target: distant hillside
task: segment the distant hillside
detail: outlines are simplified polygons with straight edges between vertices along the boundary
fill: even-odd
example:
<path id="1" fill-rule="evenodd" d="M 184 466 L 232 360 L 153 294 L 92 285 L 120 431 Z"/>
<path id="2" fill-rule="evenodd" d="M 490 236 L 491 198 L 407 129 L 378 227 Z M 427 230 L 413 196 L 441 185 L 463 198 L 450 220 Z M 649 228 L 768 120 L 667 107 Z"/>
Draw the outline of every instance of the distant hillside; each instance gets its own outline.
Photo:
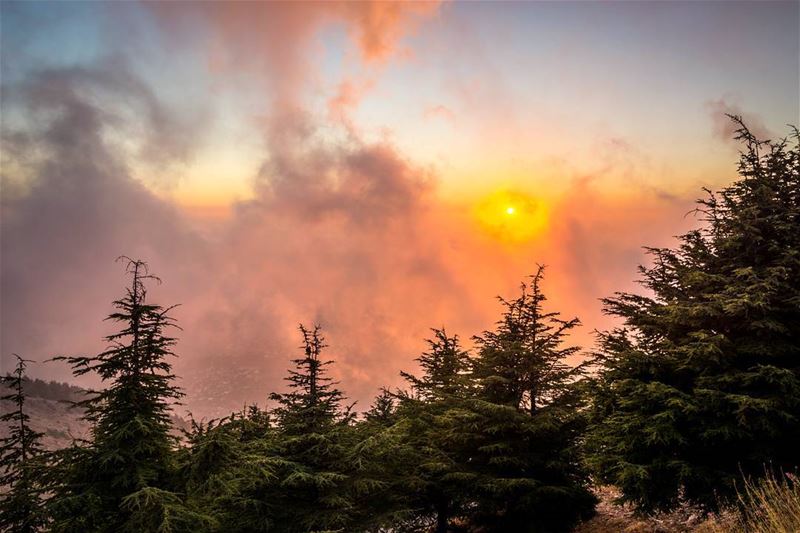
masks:
<path id="1" fill-rule="evenodd" d="M 27 412 L 31 419 L 31 425 L 34 430 L 43 433 L 42 444 L 47 449 L 56 449 L 69 445 L 75 438 L 86 438 L 89 434 L 89 424 L 84 421 L 80 420 L 81 410 L 70 407 L 70 402 L 78 401 L 83 397 L 81 388 L 71 385 L 54 381 L 45 381 L 38 379 L 25 379 L 24 388 L 27 397 L 25 406 Z M 4 412 L 13 407 L 10 401 L 2 401 L 2 408 Z M 5 437 L 8 433 L 8 427 L 0 424 L 0 436 Z M 9 389 L 4 386 L 0 385 L 0 391 L 3 395 L 8 394 Z"/>
<path id="2" fill-rule="evenodd" d="M 71 402 L 79 401 L 84 398 L 84 389 L 66 383 L 36 379 L 25 379 L 24 388 L 27 397 L 26 402 L 26 411 L 31 419 L 31 426 L 35 431 L 43 433 L 42 443 L 45 448 L 51 450 L 61 448 L 71 444 L 74 439 L 88 438 L 90 433 L 90 424 L 80 419 L 83 410 L 71 406 Z M 177 431 L 182 428 L 188 428 L 189 424 L 179 416 L 173 416 L 173 423 Z M 13 407 L 10 401 L 1 401 L 3 413 Z M 0 423 L 0 437 L 8 436 L 8 427 Z M 8 389 L 0 384 L 0 395 L 8 394 Z"/>
<path id="3" fill-rule="evenodd" d="M 83 389 L 77 386 L 55 381 L 46 381 L 39 379 L 24 378 L 24 389 L 27 396 L 33 398 L 39 398 L 47 400 L 62 401 L 78 401 L 83 398 Z"/>

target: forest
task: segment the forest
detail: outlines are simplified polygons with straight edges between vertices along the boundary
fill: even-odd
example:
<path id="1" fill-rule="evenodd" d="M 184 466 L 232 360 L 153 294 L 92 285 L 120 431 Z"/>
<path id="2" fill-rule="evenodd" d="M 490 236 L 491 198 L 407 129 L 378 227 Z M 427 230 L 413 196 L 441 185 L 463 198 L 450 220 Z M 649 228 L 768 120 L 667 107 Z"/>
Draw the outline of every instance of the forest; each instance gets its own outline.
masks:
<path id="1" fill-rule="evenodd" d="M 118 326 L 101 354 L 53 357 L 69 364 L 75 376 L 96 375 L 105 386 L 82 395 L 73 402 L 92 429 L 89 437 L 57 450 L 44 450 L 26 412 L 26 361 L 22 353 L 15 371 L 2 378 L 11 391 L 2 399 L 13 408 L 1 416 L 9 431 L 0 448 L 0 530 L 16 532 L 567 532 L 594 515 L 597 499 L 593 487 L 612 484 L 640 514 L 667 511 L 687 502 L 710 513 L 742 504 L 742 487 L 769 478 L 796 495 L 800 458 L 800 136 L 795 128 L 786 140 L 758 140 L 736 116 L 741 147 L 737 181 L 718 191 L 705 190 L 695 209 L 702 226 L 679 237 L 675 248 L 648 248 L 650 263 L 639 268 L 640 293 L 617 293 L 602 300 L 603 312 L 618 319 L 619 327 L 597 333 L 597 345 L 581 349 L 569 340 L 580 319 L 562 315 L 545 296 L 547 268 L 538 265 L 516 294 L 500 298 L 502 312 L 494 326 L 471 337 L 470 350 L 458 333 L 433 328 L 415 373 L 403 373 L 405 388 L 381 391 L 367 411 L 357 412 L 331 377 L 323 328 L 315 324 L 298 326 L 299 349 L 286 376 L 286 392 L 267 392 L 268 407 L 253 406 L 220 419 L 193 422 L 181 435 L 173 429 L 172 411 L 183 395 L 171 366 L 177 341 L 172 307 L 148 301 L 148 286 L 159 281 L 142 260 L 121 257 L 129 281 L 106 319 Z"/>

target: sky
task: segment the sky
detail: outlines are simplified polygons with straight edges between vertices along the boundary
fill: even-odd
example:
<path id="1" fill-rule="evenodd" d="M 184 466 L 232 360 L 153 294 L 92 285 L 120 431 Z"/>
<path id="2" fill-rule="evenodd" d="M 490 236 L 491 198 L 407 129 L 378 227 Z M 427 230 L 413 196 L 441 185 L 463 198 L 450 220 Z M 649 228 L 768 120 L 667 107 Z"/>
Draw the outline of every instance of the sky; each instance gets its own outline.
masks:
<path id="1" fill-rule="evenodd" d="M 737 148 L 727 113 L 742 115 L 753 132 L 768 139 L 786 135 L 800 115 L 800 2 L 739 1 L 559 2 L 17 2 L 0 3 L 1 132 L 0 361 L 7 372 L 14 352 L 39 362 L 31 367 L 32 376 L 73 381 L 68 368 L 47 359 L 98 351 L 114 325 L 103 321 L 126 284 L 120 254 L 145 260 L 164 283 L 150 287 L 153 302 L 180 305 L 173 313 L 181 326 L 175 366 L 190 409 L 202 415 L 220 415 L 279 390 L 300 341 L 297 324 L 319 322 L 326 334 L 332 373 L 348 396 L 365 409 L 381 386 L 401 386 L 399 370 L 412 370 L 431 328 L 444 326 L 470 346 L 470 337 L 492 327 L 501 309 L 496 296 L 512 297 L 537 264 L 546 264 L 547 307 L 583 321 L 571 341 L 591 352 L 595 331 L 616 326 L 598 300 L 615 292 L 637 290 L 637 266 L 648 262 L 643 246 L 674 246 L 676 235 L 701 224 L 690 212 L 703 187 L 717 189 L 736 179 Z"/>

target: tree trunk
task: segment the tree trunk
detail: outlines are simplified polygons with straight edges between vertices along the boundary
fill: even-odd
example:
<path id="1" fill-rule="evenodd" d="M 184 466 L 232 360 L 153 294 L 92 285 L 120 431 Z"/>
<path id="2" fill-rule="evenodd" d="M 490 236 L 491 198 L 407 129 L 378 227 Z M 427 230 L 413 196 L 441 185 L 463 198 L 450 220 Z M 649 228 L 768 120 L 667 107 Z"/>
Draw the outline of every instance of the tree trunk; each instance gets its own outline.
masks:
<path id="1" fill-rule="evenodd" d="M 446 500 L 442 500 L 436 505 L 437 514 L 437 518 L 436 533 L 447 533 L 448 529 L 448 506 Z"/>

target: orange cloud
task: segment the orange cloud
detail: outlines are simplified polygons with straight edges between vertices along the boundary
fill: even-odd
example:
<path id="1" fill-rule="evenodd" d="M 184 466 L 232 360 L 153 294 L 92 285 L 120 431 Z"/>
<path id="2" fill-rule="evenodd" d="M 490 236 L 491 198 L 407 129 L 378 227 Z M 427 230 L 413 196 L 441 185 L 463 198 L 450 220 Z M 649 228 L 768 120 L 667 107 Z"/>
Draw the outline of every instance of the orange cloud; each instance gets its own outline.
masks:
<path id="1" fill-rule="evenodd" d="M 398 44 L 402 37 L 412 32 L 422 19 L 429 17 L 436 13 L 440 5 L 440 1 L 425 1 L 413 2 L 370 0 L 362 2 L 346 2 L 336 5 L 342 11 L 346 19 L 351 23 L 350 28 L 353 35 L 365 60 L 374 61 L 384 60 L 397 52 Z"/>
<path id="2" fill-rule="evenodd" d="M 604 327 L 598 298 L 631 286 L 644 244 L 663 244 L 667 236 L 678 232 L 691 203 L 631 184 L 627 197 L 598 194 L 589 178 L 577 181 L 566 166 L 560 178 L 569 182 L 560 196 L 548 199 L 549 222 L 534 235 L 510 245 L 478 227 L 470 202 L 458 204 L 439 197 L 432 172 L 413 163 L 392 144 L 370 142 L 354 132 L 338 142 L 325 135 L 332 124 L 310 112 L 302 95 L 314 78 L 313 43 L 317 28 L 332 21 L 346 22 L 365 62 L 385 61 L 417 18 L 435 12 L 428 4 L 211 3 L 149 4 L 178 35 L 183 25 L 203 24 L 215 66 L 235 83 L 237 75 L 261 74 L 269 114 L 260 125 L 266 147 L 251 199 L 234 205 L 233 214 L 199 231 L 178 207 L 148 190 L 129 173 L 129 157 L 104 134 L 121 122 L 93 98 L 110 69 L 44 73 L 28 82 L 19 112 L 42 118 L 27 131 L 10 132 L 19 165 L 34 174 L 29 192 L 3 201 L 3 247 L 2 289 L 4 307 L 15 312 L 2 314 L 2 353 L 19 352 L 38 359 L 102 349 L 103 317 L 124 282 L 112 259 L 122 253 L 148 260 L 165 282 L 150 293 L 157 302 L 184 304 L 174 311 L 183 328 L 176 367 L 189 393 L 187 402 L 199 414 L 222 414 L 247 402 L 262 402 L 269 391 L 281 388 L 289 360 L 297 354 L 296 322 L 320 321 L 325 327 L 336 374 L 348 395 L 366 405 L 379 386 L 399 384 L 398 370 L 411 368 L 430 326 L 445 326 L 466 338 L 492 325 L 498 311 L 495 295 L 511 296 L 537 262 L 550 265 L 546 289 L 551 307 L 581 318 L 587 326 L 575 341 L 589 346 L 592 327 Z M 157 106 L 158 99 L 125 73 L 111 78 L 119 105 Z M 182 157 L 186 147 L 167 144 L 175 125 L 169 118 L 144 123 L 147 144 L 167 149 L 165 157 Z M 351 111 L 367 88 L 345 80 L 328 108 L 334 115 Z M 41 152 L 42 160 L 31 166 L 25 156 Z M 49 376 L 65 378 L 64 369 L 54 369 Z M 607 167 L 626 163 L 609 158 Z"/>
<path id="3" fill-rule="evenodd" d="M 373 87 L 374 83 L 371 81 L 367 81 L 359 83 L 351 80 L 345 80 L 339 84 L 336 94 L 328 101 L 328 118 L 333 122 L 337 122 L 345 126 L 347 129 L 352 131 L 354 127 L 350 115 L 357 107 L 365 93 Z"/>

